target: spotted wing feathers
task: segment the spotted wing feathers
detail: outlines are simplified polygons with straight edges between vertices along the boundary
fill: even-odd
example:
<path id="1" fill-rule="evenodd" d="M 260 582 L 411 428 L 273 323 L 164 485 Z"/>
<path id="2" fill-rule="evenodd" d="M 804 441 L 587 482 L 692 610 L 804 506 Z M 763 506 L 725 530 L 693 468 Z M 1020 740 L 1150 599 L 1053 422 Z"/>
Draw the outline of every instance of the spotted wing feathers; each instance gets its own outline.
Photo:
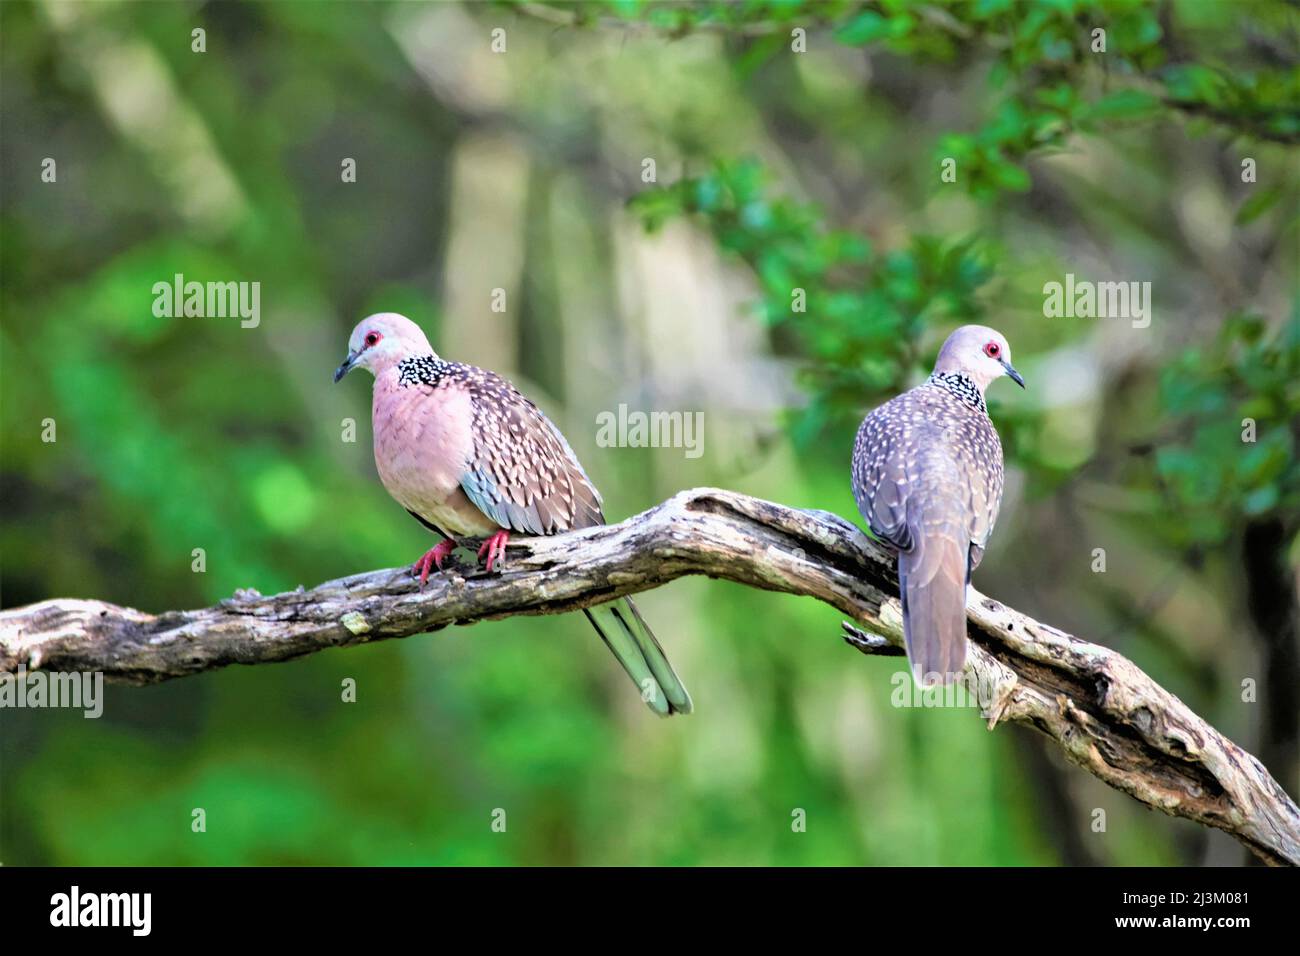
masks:
<path id="1" fill-rule="evenodd" d="M 852 464 L 852 485 L 857 504 L 873 533 L 899 551 L 900 590 L 909 659 L 919 680 L 934 672 L 947 680 L 961 670 L 965 660 L 965 587 L 995 522 L 1002 492 L 1002 454 L 997 435 L 982 408 L 965 403 L 946 389 L 927 384 L 897 397 L 869 414 L 859 429 Z"/>
<path id="2" fill-rule="evenodd" d="M 468 497 L 482 511 L 504 528 L 541 536 L 604 523 L 600 497 L 565 438 L 537 406 L 497 374 L 464 365 L 463 387 L 469 388 L 473 401 L 473 454 L 460 484 Z"/>

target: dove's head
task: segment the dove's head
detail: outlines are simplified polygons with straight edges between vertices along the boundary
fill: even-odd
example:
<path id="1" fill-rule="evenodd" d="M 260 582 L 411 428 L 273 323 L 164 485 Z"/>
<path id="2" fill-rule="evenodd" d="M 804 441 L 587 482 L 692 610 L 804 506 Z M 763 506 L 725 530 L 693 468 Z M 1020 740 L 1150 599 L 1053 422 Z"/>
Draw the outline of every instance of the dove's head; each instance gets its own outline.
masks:
<path id="1" fill-rule="evenodd" d="M 977 325 L 965 325 L 951 332 L 940 351 L 933 370 L 937 373 L 960 373 L 972 380 L 982 393 L 995 378 L 1005 375 L 1024 388 L 1025 384 L 1022 377 L 1011 364 L 1010 346 L 1002 334 L 989 327 Z"/>
<path id="2" fill-rule="evenodd" d="M 414 322 L 397 313 L 378 313 L 361 320 L 353 330 L 349 339 L 347 356 L 334 375 L 334 381 L 338 382 L 354 367 L 364 368 L 377 375 L 408 357 L 434 354 L 425 334 Z"/>

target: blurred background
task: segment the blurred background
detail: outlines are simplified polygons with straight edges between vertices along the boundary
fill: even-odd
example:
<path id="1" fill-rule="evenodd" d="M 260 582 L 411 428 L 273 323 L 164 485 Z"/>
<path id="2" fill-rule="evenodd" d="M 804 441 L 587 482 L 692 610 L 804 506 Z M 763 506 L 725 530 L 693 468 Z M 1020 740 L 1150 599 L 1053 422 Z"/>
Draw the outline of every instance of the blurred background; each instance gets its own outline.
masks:
<path id="1" fill-rule="evenodd" d="M 689 486 L 714 485 L 859 520 L 848 486 L 852 436 L 865 410 L 923 379 L 945 334 L 970 320 L 1005 332 L 1029 390 L 995 384 L 989 402 L 1009 458 L 1003 513 L 975 585 L 1031 615 L 1123 652 L 1265 764 L 1294 797 L 1300 789 L 1300 657 L 1296 602 L 1300 508 L 1300 319 L 1297 312 L 1297 16 L 1290 3 L 891 3 L 588 4 L 13 2 L 2 4 L 2 606 L 59 596 L 99 598 L 153 612 L 211 604 L 246 586 L 269 593 L 416 559 L 433 541 L 381 488 L 371 461 L 368 376 L 329 383 L 355 321 L 372 311 L 400 311 L 423 325 L 440 354 L 506 374 L 559 423 L 619 521 Z M 580 616 L 521 618 L 138 688 L 109 686 L 102 720 L 67 711 L 0 711 L 0 862 L 7 864 L 1240 864 L 1246 851 L 1222 834 L 1152 812 L 1062 761 L 1052 744 L 1021 726 L 988 731 L 972 711 L 891 707 L 897 659 L 866 659 L 841 643 L 838 614 L 815 601 L 684 579 L 639 600 L 697 701 L 693 717 L 654 720 Z M 180 273 L 188 280 L 260 282 L 261 322 L 155 316 L 153 286 Z M 1151 283 L 1151 321 L 1045 316 L 1043 286 L 1075 279 Z M 703 412 L 703 450 L 597 447 L 598 414 L 633 410 Z M 340 701 L 344 678 L 357 680 L 357 702 Z M 193 809 L 206 810 L 207 833 L 191 832 Z"/>

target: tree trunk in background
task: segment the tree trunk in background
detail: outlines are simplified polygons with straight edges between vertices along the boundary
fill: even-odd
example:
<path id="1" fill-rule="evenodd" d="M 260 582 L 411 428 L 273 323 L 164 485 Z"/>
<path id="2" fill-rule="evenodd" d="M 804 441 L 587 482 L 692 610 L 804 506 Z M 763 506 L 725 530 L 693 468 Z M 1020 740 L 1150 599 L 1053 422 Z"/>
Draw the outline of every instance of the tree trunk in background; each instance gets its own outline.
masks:
<path id="1" fill-rule="evenodd" d="M 1276 778 L 1293 796 L 1300 791 L 1300 685 L 1300 612 L 1295 575 L 1288 563 L 1289 542 L 1295 534 L 1278 518 L 1248 523 L 1243 538 L 1243 555 L 1247 584 L 1247 609 L 1259 639 L 1263 672 L 1260 691 L 1264 709 L 1261 722 L 1260 759 Z M 1249 853 L 1252 862 L 1257 858 Z"/>

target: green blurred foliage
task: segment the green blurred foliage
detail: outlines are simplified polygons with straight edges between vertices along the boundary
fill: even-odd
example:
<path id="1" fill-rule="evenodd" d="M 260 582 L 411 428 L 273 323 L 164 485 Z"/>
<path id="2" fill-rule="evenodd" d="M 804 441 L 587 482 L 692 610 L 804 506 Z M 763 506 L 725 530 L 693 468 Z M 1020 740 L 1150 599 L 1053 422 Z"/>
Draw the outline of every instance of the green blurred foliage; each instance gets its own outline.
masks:
<path id="1" fill-rule="evenodd" d="M 1300 322 L 1292 321 L 1272 333 L 1260 316 L 1242 315 L 1228 319 L 1210 349 L 1185 351 L 1160 377 L 1160 395 L 1176 436 L 1155 451 L 1155 475 L 1183 521 L 1172 527 L 1175 547 L 1223 543 L 1243 522 L 1277 514 L 1293 520 L 1300 512 L 1300 358 Z M 1244 453 L 1226 456 L 1222 449 L 1244 441 Z"/>
<path id="2" fill-rule="evenodd" d="M 544 6 L 570 14 L 575 26 L 594 25 L 606 16 L 649 26 L 676 38 L 711 29 L 777 38 L 783 46 L 791 29 L 825 26 L 841 44 L 879 48 L 921 63 L 950 63 L 980 47 L 992 52 L 987 81 L 994 94 L 989 115 L 974 132 L 946 135 L 936 148 L 936 158 L 957 158 L 967 188 L 978 197 L 1005 190 L 1024 192 L 1031 186 L 1023 161 L 1032 153 L 1061 148 L 1075 132 L 1101 134 L 1117 124 L 1151 120 L 1169 108 L 1256 137 L 1290 143 L 1300 142 L 1300 71 L 1284 55 L 1262 61 L 1248 56 L 1245 48 L 1265 30 L 1284 28 L 1292 14 L 1284 3 L 1252 3 L 1247 9 L 1259 22 L 1228 44 L 1197 43 L 1203 61 L 1171 53 L 1161 6 L 1144 0 L 955 0 L 937 5 L 895 0 L 867 3 L 819 0 L 684 3 L 637 0 L 583 0 Z M 1211 2 L 1178 4 L 1180 53 L 1192 38 L 1202 41 L 1221 29 L 1232 4 Z M 1092 31 L 1105 30 L 1104 47 Z M 527 0 L 504 0 L 507 7 Z"/>
<path id="3" fill-rule="evenodd" d="M 683 179 L 670 186 L 637 194 L 630 204 L 652 231 L 673 215 L 695 214 L 704 221 L 723 250 L 740 257 L 754 270 L 764 296 L 758 313 L 794 352 L 810 360 L 801 378 L 811 392 L 812 403 L 802 411 L 796 434 L 807 445 L 830 425 L 856 424 L 864 400 L 898 391 L 917 359 L 918 340 L 926 328 L 978 319 L 982 312 L 975 294 L 991 274 L 987 256 L 973 240 L 947 241 L 935 236 L 915 236 L 907 249 L 876 255 L 865 238 L 844 230 L 826 229 L 823 216 L 816 208 L 766 196 L 761 166 L 752 161 L 721 162 L 711 174 Z"/>

